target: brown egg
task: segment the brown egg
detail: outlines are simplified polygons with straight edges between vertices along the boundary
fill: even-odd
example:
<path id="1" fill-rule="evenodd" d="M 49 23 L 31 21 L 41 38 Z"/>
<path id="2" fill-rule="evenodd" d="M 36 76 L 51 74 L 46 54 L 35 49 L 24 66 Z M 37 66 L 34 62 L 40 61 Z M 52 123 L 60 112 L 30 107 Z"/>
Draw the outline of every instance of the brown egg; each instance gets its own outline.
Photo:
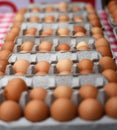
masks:
<path id="1" fill-rule="evenodd" d="M 51 116 L 53 118 L 58 121 L 64 122 L 67 121 L 73 120 L 76 116 L 76 107 L 69 99 L 65 98 L 59 98 L 55 100 L 52 104 L 50 108 Z"/>
<path id="2" fill-rule="evenodd" d="M 69 36 L 70 32 L 70 30 L 64 27 L 62 27 L 57 30 L 57 34 L 60 36 Z"/>
<path id="3" fill-rule="evenodd" d="M 14 48 L 15 45 L 13 41 L 8 41 L 10 42 L 6 42 L 2 45 L 1 50 L 7 50 L 12 52 Z"/>
<path id="4" fill-rule="evenodd" d="M 103 115 L 103 107 L 100 102 L 95 99 L 87 99 L 83 101 L 82 101 L 79 106 L 78 109 L 78 115 L 83 119 L 88 120 L 92 120 L 92 121 L 100 119 Z"/>
<path id="5" fill-rule="evenodd" d="M 71 87 L 63 85 L 59 86 L 58 85 L 54 91 L 54 96 L 57 98 L 64 98 L 71 99 L 73 91 Z"/>
<path id="6" fill-rule="evenodd" d="M 110 8 L 109 9 L 110 14 L 111 14 L 116 10 L 117 6 L 116 4 L 114 5 Z"/>
<path id="7" fill-rule="evenodd" d="M 88 15 L 89 22 L 90 21 L 91 21 L 95 19 L 98 20 L 99 19 L 97 15 L 97 14 L 92 13 Z"/>
<path id="8" fill-rule="evenodd" d="M 83 49 L 83 51 L 86 50 L 90 50 L 90 48 L 86 46 L 82 46 L 77 49 L 78 50 L 82 51 Z"/>
<path id="9" fill-rule="evenodd" d="M 74 22 L 83 22 L 84 20 L 82 17 L 78 16 L 74 16 L 73 19 Z"/>
<path id="10" fill-rule="evenodd" d="M 42 87 L 38 87 L 34 88 L 31 90 L 29 95 L 32 100 L 34 99 L 39 100 L 45 101 L 45 99 L 47 94 L 47 90 Z"/>
<path id="11" fill-rule="evenodd" d="M 86 29 L 84 27 L 80 26 L 74 26 L 74 30 L 75 34 L 77 32 L 82 32 L 86 34 Z"/>
<path id="12" fill-rule="evenodd" d="M 40 12 L 40 8 L 38 7 L 33 7 L 29 10 L 31 10 L 31 12 L 37 12 L 35 13 Z"/>
<path id="13" fill-rule="evenodd" d="M 92 4 L 86 4 L 85 8 L 86 8 L 87 11 L 95 8 L 93 6 Z"/>
<path id="14" fill-rule="evenodd" d="M 14 21 L 13 24 L 12 28 L 13 27 L 21 27 L 19 26 L 23 23 L 21 22 Z"/>
<path id="15" fill-rule="evenodd" d="M 27 9 L 25 8 L 21 8 L 18 12 L 18 14 L 20 14 L 24 15 L 25 14 Z"/>
<path id="16" fill-rule="evenodd" d="M 47 52 L 51 51 L 52 47 L 53 44 L 51 42 L 47 41 L 43 41 L 39 44 L 38 49 L 39 51 L 43 52 Z"/>
<path id="17" fill-rule="evenodd" d="M 9 57 L 11 53 L 9 50 L 1 50 L 0 53 L 0 60 L 8 60 Z"/>
<path id="18" fill-rule="evenodd" d="M 10 101 L 5 101 L 1 104 L 0 109 L 0 119 L 6 122 L 9 122 L 17 120 L 22 116 L 22 107 L 21 109 L 20 105 L 13 101 L 9 100 Z"/>
<path id="19" fill-rule="evenodd" d="M 58 43 L 57 50 L 58 51 L 69 51 L 70 49 L 70 45 L 69 45 L 66 43 L 60 43 L 59 45 Z"/>
<path id="20" fill-rule="evenodd" d="M 30 41 L 27 41 L 23 42 L 20 48 L 20 51 L 25 52 L 31 52 L 33 48 L 34 44 L 34 43 Z"/>
<path id="21" fill-rule="evenodd" d="M 41 36 L 52 36 L 53 34 L 53 29 L 49 28 L 45 29 L 44 29 L 41 34 Z"/>
<path id="22" fill-rule="evenodd" d="M 20 28 L 18 27 L 12 27 L 12 30 L 11 28 L 10 33 L 14 33 L 14 34 L 16 37 L 19 33 L 20 32 Z"/>
<path id="23" fill-rule="evenodd" d="M 45 8 L 45 12 L 51 12 L 55 11 L 55 8 L 53 6 L 49 6 Z"/>
<path id="24" fill-rule="evenodd" d="M 101 28 L 99 27 L 93 27 L 91 30 L 92 34 L 102 34 L 103 36 L 103 32 Z"/>
<path id="25" fill-rule="evenodd" d="M 0 71 L 4 73 L 6 69 L 7 64 L 8 66 L 8 61 L 6 60 L 0 60 Z M 2 73 L 1 72 L 1 74 L 2 74 Z"/>
<path id="26" fill-rule="evenodd" d="M 16 72 L 15 75 L 20 76 L 24 76 L 24 73 L 20 72 Z"/>
<path id="27" fill-rule="evenodd" d="M 112 57 L 112 53 L 111 52 L 110 47 L 104 46 L 100 46 L 95 49 L 100 52 L 102 56 L 105 56 Z"/>
<path id="28" fill-rule="evenodd" d="M 59 73 L 60 74 L 70 74 L 71 72 L 72 67 L 73 63 L 71 60 L 66 58 L 67 59 L 63 59 L 59 60 L 57 64 L 56 65 L 57 70 Z"/>
<path id="29" fill-rule="evenodd" d="M 97 39 L 95 43 L 95 47 L 97 48 L 101 46 L 105 46 L 110 47 L 109 42 L 104 38 L 99 38 L 101 39 Z"/>
<path id="30" fill-rule="evenodd" d="M 51 23 L 55 21 L 55 17 L 51 15 L 44 17 L 44 22 L 46 22 Z"/>
<path id="31" fill-rule="evenodd" d="M 105 107 L 105 111 L 106 115 L 110 116 L 108 117 L 116 118 L 117 120 L 117 96 L 113 97 L 112 97 L 106 102 Z"/>
<path id="32" fill-rule="evenodd" d="M 29 18 L 29 22 L 39 22 L 40 20 L 41 19 L 37 16 L 33 16 Z"/>
<path id="33" fill-rule="evenodd" d="M 92 61 L 88 59 L 84 59 L 82 60 L 78 63 L 78 67 L 80 71 L 81 74 L 83 72 L 81 71 L 87 70 L 93 73 L 93 69 L 94 65 L 93 61 Z"/>
<path id="34" fill-rule="evenodd" d="M 105 56 L 106 57 L 102 57 L 99 61 L 99 65 L 100 65 L 102 70 L 111 69 L 116 71 L 117 67 L 115 62 L 111 57 Z"/>
<path id="35" fill-rule="evenodd" d="M 22 93 L 23 92 L 28 90 L 26 89 L 28 89 L 26 84 L 23 79 L 19 78 L 14 78 L 9 81 L 4 89 L 4 97 L 8 100 L 12 100 L 16 102 L 18 102 Z"/>
<path id="36" fill-rule="evenodd" d="M 16 73 L 20 72 L 24 74 L 26 74 L 28 68 L 30 64 L 29 61 L 28 61 L 24 59 L 20 59 L 18 60 L 14 63 L 13 68 Z"/>
<path id="37" fill-rule="evenodd" d="M 117 83 L 112 82 L 110 83 L 109 83 L 104 86 L 104 90 L 105 90 L 107 95 L 110 97 L 112 97 L 117 96 Z"/>
<path id="38" fill-rule="evenodd" d="M 86 34 L 82 32 L 78 32 L 73 35 L 76 37 L 82 37 L 86 36 Z"/>
<path id="39" fill-rule="evenodd" d="M 86 50 L 89 50 L 90 48 L 87 42 L 83 41 L 81 41 L 77 43 L 76 48 L 78 50 L 84 50 L 82 49 Z"/>
<path id="40" fill-rule="evenodd" d="M 105 70 L 101 73 L 106 77 L 109 82 L 117 82 L 117 74 L 114 70 L 108 69 Z"/>
<path id="41" fill-rule="evenodd" d="M 98 92 L 98 90 L 95 86 L 88 84 L 86 85 L 81 86 L 80 90 L 79 91 L 80 96 L 84 99 L 91 98 L 97 98 Z"/>
<path id="42" fill-rule="evenodd" d="M 16 37 L 16 35 L 14 33 L 10 32 L 9 32 L 5 38 L 5 41 L 14 41 Z"/>
<path id="43" fill-rule="evenodd" d="M 23 22 L 24 20 L 24 16 L 23 15 L 18 13 L 18 14 L 15 15 L 14 21 Z"/>
<path id="44" fill-rule="evenodd" d="M 84 70 L 80 71 L 80 74 L 92 74 L 94 72 L 91 70 Z"/>
<path id="45" fill-rule="evenodd" d="M 77 6 L 73 6 L 71 10 L 74 12 L 80 11 L 80 8 Z"/>
<path id="46" fill-rule="evenodd" d="M 4 76 L 4 73 L 0 71 L 0 76 Z"/>
<path id="47" fill-rule="evenodd" d="M 60 17 L 59 15 L 58 21 L 61 22 L 68 22 L 69 21 L 69 17 L 66 15 L 61 15 Z"/>
<path id="48" fill-rule="evenodd" d="M 43 101 L 39 100 L 32 100 L 29 102 L 28 103 L 25 108 L 24 110 L 24 114 L 26 118 L 27 119 L 32 122 L 37 122 L 45 120 L 47 117 L 48 119 L 49 113 L 49 108 L 48 107 Z"/>
<path id="49" fill-rule="evenodd" d="M 27 29 L 25 33 L 25 34 L 29 34 L 36 35 L 37 29 L 38 28 L 32 27 L 31 27 Z"/>
<path id="50" fill-rule="evenodd" d="M 94 34 L 91 36 L 97 40 L 105 37 L 104 36 L 103 34 L 100 34 L 96 33 L 98 34 Z"/>
<path id="51" fill-rule="evenodd" d="M 41 61 L 39 62 L 35 65 L 35 69 L 38 75 L 39 74 L 48 74 L 50 67 L 51 66 L 49 62 L 45 61 Z"/>
<path id="52" fill-rule="evenodd" d="M 58 5 L 58 10 L 63 12 L 68 10 L 68 4 L 65 2 L 60 2 Z"/>
<path id="53" fill-rule="evenodd" d="M 97 27 L 101 27 L 101 24 L 99 20 L 97 19 L 92 19 L 94 20 L 90 20 L 90 23 L 93 25 L 91 26 Z"/>

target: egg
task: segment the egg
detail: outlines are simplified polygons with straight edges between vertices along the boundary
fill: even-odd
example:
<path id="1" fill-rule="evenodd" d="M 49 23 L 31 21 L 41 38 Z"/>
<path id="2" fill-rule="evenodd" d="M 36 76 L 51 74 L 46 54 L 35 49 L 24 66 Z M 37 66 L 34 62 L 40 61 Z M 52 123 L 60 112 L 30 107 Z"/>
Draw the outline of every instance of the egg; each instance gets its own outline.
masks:
<path id="1" fill-rule="evenodd" d="M 107 84 L 104 86 L 104 89 L 106 93 L 109 97 L 112 97 L 117 96 L 117 83 L 112 82 Z"/>
<path id="2" fill-rule="evenodd" d="M 117 74 L 114 70 L 110 69 L 107 69 L 103 71 L 102 74 L 106 77 L 109 82 L 117 82 Z"/>
<path id="3" fill-rule="evenodd" d="M 22 92 L 27 91 L 27 89 L 28 89 L 26 84 L 24 80 L 20 78 L 14 78 L 9 81 L 4 89 L 4 92 L 3 92 L 5 99 L 10 100 L 17 102 L 19 102 L 19 100 L 21 96 Z"/>
<path id="4" fill-rule="evenodd" d="M 44 17 L 44 22 L 46 22 L 50 23 L 55 22 L 55 17 L 51 15 L 47 15 L 49 16 Z"/>
<path id="5" fill-rule="evenodd" d="M 20 32 L 20 28 L 18 27 L 12 27 L 12 30 L 11 28 L 10 33 L 14 33 L 14 34 L 16 37 L 19 33 Z"/>
<path id="6" fill-rule="evenodd" d="M 29 101 L 25 107 L 24 112 L 24 116 L 25 114 L 26 119 L 32 122 L 39 122 L 44 120 L 48 118 L 49 116 L 49 108 L 48 107 L 43 101 L 39 100 L 33 100 Z"/>
<path id="7" fill-rule="evenodd" d="M 83 70 L 78 73 L 82 74 L 92 74 L 94 72 L 91 70 Z"/>
<path id="8" fill-rule="evenodd" d="M 27 9 L 26 8 L 22 8 L 18 10 L 18 14 L 20 14 L 24 15 L 26 13 Z"/>
<path id="9" fill-rule="evenodd" d="M 103 32 L 101 28 L 99 27 L 93 27 L 91 30 L 92 34 L 103 34 Z"/>
<path id="10" fill-rule="evenodd" d="M 64 85 L 60 85 L 62 86 L 57 86 L 55 90 L 54 91 L 54 96 L 57 98 L 64 98 L 71 99 L 73 92 L 72 88 L 68 86 Z"/>
<path id="11" fill-rule="evenodd" d="M 80 32 L 82 32 L 86 34 L 86 29 L 84 27 L 77 25 L 78 26 L 74 26 L 74 31 L 75 33 Z"/>
<path id="12" fill-rule="evenodd" d="M 23 23 L 21 22 L 20 22 L 14 21 L 12 27 L 21 27 L 19 26 Z"/>
<path id="13" fill-rule="evenodd" d="M 29 18 L 29 22 L 39 22 L 40 20 L 41 19 L 37 16 L 32 16 Z"/>
<path id="14" fill-rule="evenodd" d="M 69 21 L 69 17 L 66 15 L 61 15 L 60 17 L 59 15 L 58 21 L 61 22 L 68 22 Z"/>
<path id="15" fill-rule="evenodd" d="M 51 12 L 55 11 L 55 8 L 53 6 L 49 6 L 45 8 L 45 12 Z"/>
<path id="16" fill-rule="evenodd" d="M 77 43 L 76 48 L 78 50 L 89 50 L 90 48 L 87 42 L 83 41 L 81 41 Z"/>
<path id="17" fill-rule="evenodd" d="M 97 48 L 101 46 L 105 46 L 110 47 L 109 42 L 104 38 L 99 38 L 101 39 L 97 39 L 95 42 L 95 47 Z"/>
<path id="18" fill-rule="evenodd" d="M 77 6 L 73 6 L 71 10 L 74 12 L 80 11 L 80 8 Z"/>
<path id="19" fill-rule="evenodd" d="M 53 34 L 53 29 L 49 28 L 47 28 L 43 30 L 41 34 L 41 36 L 52 36 Z"/>
<path id="20" fill-rule="evenodd" d="M 81 86 L 79 92 L 80 95 L 83 99 L 94 98 L 94 99 L 97 98 L 98 92 L 98 90 L 94 85 L 88 84 Z"/>
<path id="21" fill-rule="evenodd" d="M 24 73 L 22 74 L 26 74 L 28 68 L 30 64 L 29 61 L 28 61 L 24 59 L 20 59 L 18 60 L 14 63 L 13 68 L 16 73 L 19 72 Z"/>
<path id="22" fill-rule="evenodd" d="M 91 26 L 97 27 L 101 27 L 101 24 L 99 20 L 97 19 L 92 19 L 94 20 L 90 20 L 90 23 L 93 25 Z"/>
<path id="23" fill-rule="evenodd" d="M 0 60 L 8 60 L 8 59 L 11 54 L 12 53 L 8 50 L 1 50 L 0 53 Z"/>
<path id="24" fill-rule="evenodd" d="M 57 30 L 57 34 L 60 36 L 69 36 L 70 32 L 70 30 L 65 27 L 62 27 Z"/>
<path id="25" fill-rule="evenodd" d="M 91 21 L 95 19 L 98 20 L 99 19 L 97 15 L 94 13 L 92 13 L 88 15 L 89 22 L 90 21 Z"/>
<path id="26" fill-rule="evenodd" d="M 64 122 L 72 120 L 76 117 L 76 106 L 72 103 L 73 102 L 66 98 L 59 98 L 55 100 L 52 104 L 50 108 L 51 116 L 52 118 L 58 121 Z"/>
<path id="27" fill-rule="evenodd" d="M 84 19 L 82 17 L 78 16 L 74 16 L 73 19 L 74 22 L 84 22 Z"/>
<path id="28" fill-rule="evenodd" d="M 0 76 L 4 76 L 4 72 L 0 71 Z"/>
<path id="29" fill-rule="evenodd" d="M 15 15 L 14 21 L 23 22 L 24 20 L 24 16 L 23 15 L 18 13 L 18 14 Z"/>
<path id="30" fill-rule="evenodd" d="M 43 52 L 47 52 L 51 51 L 52 47 L 53 44 L 49 41 L 43 41 L 39 44 L 38 49 L 39 51 Z"/>
<path id="31" fill-rule="evenodd" d="M 81 46 L 80 48 L 79 46 L 77 50 L 81 50 L 79 51 L 84 50 L 82 51 L 86 50 L 90 50 L 90 48 L 86 46 Z"/>
<path id="32" fill-rule="evenodd" d="M 2 121 L 9 122 L 17 120 L 21 118 L 22 114 L 22 107 L 21 109 L 20 105 L 13 101 L 9 100 L 10 101 L 4 101 L 0 106 L 0 118 Z"/>
<path id="33" fill-rule="evenodd" d="M 4 73 L 6 69 L 7 64 L 8 66 L 8 61 L 6 60 L 0 60 L 0 71 Z"/>
<path id="34" fill-rule="evenodd" d="M 111 57 L 105 56 L 106 57 L 102 57 L 99 61 L 99 65 L 100 65 L 102 70 L 111 69 L 116 71 L 117 67 L 115 62 Z"/>
<path id="35" fill-rule="evenodd" d="M 16 35 L 14 33 L 10 32 L 6 35 L 5 40 L 6 41 L 14 41 L 16 37 Z"/>
<path id="36" fill-rule="evenodd" d="M 76 37 L 85 37 L 86 35 L 86 34 L 82 32 L 78 32 L 73 35 Z"/>
<path id="37" fill-rule="evenodd" d="M 92 4 L 86 4 L 85 8 L 86 8 L 87 11 L 95 8 L 93 6 Z"/>
<path id="38" fill-rule="evenodd" d="M 103 34 L 100 34 L 96 33 L 98 34 L 94 34 L 91 36 L 97 40 L 101 38 L 104 38 Z"/>
<path id="39" fill-rule="evenodd" d="M 32 27 L 31 27 L 27 29 L 25 33 L 26 34 L 36 35 L 37 29 L 38 28 Z"/>
<path id="40" fill-rule="evenodd" d="M 68 4 L 65 2 L 60 2 L 58 5 L 58 10 L 64 12 L 68 10 Z"/>
<path id="41" fill-rule="evenodd" d="M 8 41 L 10 42 L 6 42 L 2 45 L 1 50 L 7 50 L 11 52 L 13 51 L 15 45 L 13 41 Z"/>
<path id="42" fill-rule="evenodd" d="M 31 12 L 36 12 L 34 13 L 40 12 L 40 8 L 39 7 L 35 7 L 35 6 L 30 9 Z"/>
<path id="43" fill-rule="evenodd" d="M 89 59 L 82 59 L 80 62 L 79 60 L 78 67 L 80 71 L 81 74 L 83 70 L 84 71 L 87 70 L 89 72 L 93 73 L 93 69 L 94 65 L 93 61 L 92 61 Z"/>
<path id="44" fill-rule="evenodd" d="M 59 60 L 57 64 L 56 65 L 57 70 L 59 73 L 60 74 L 70 74 L 71 72 L 72 67 L 73 63 L 71 60 L 66 58 L 67 59 L 63 59 Z"/>
<path id="45" fill-rule="evenodd" d="M 111 52 L 110 47 L 106 46 L 100 46 L 95 49 L 100 52 L 102 56 L 105 56 L 112 57 L 112 53 Z"/>
<path id="46" fill-rule="evenodd" d="M 27 41 L 23 42 L 20 48 L 20 51 L 23 52 L 31 52 L 33 48 L 34 44 L 34 43 L 30 41 Z"/>
<path id="47" fill-rule="evenodd" d="M 113 97 L 110 97 L 112 98 L 108 99 L 105 105 L 105 111 L 106 115 L 110 116 L 109 117 L 117 119 L 117 96 Z"/>
<path id="48" fill-rule="evenodd" d="M 70 45 L 69 45 L 66 43 L 60 43 L 59 45 L 58 43 L 57 50 L 58 51 L 69 51 L 70 49 Z"/>
<path id="49" fill-rule="evenodd" d="M 42 61 L 38 62 L 35 66 L 35 68 L 36 74 L 40 75 L 38 74 L 42 75 L 41 74 L 45 75 L 43 74 L 48 74 L 49 72 L 50 66 L 51 66 L 49 62 L 45 61 Z"/>
<path id="50" fill-rule="evenodd" d="M 103 116 L 104 111 L 103 107 L 100 102 L 95 99 L 88 98 L 90 99 L 84 99 L 86 100 L 82 101 L 78 107 L 78 113 L 79 117 L 85 120 L 89 120 L 93 121 L 98 120 Z"/>

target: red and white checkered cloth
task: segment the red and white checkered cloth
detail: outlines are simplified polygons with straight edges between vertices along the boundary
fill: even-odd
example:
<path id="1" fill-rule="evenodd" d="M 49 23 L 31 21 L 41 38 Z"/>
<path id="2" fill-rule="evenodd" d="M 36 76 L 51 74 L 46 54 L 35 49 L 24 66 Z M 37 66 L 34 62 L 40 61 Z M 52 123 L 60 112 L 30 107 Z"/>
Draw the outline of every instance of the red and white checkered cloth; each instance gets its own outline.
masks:
<path id="1" fill-rule="evenodd" d="M 100 18 L 103 24 L 103 26 L 105 29 L 106 35 L 107 33 L 108 39 L 109 41 L 114 55 L 116 63 L 117 63 L 117 41 L 113 33 L 113 29 L 112 29 L 110 24 L 108 20 L 108 16 L 106 12 L 105 11 L 101 11 L 100 13 L 99 11 Z M 0 47 L 1 47 L 3 42 L 2 42 L 9 29 L 9 27 L 11 24 L 13 20 L 15 14 L 11 13 L 3 13 L 5 14 L 0 13 Z"/>

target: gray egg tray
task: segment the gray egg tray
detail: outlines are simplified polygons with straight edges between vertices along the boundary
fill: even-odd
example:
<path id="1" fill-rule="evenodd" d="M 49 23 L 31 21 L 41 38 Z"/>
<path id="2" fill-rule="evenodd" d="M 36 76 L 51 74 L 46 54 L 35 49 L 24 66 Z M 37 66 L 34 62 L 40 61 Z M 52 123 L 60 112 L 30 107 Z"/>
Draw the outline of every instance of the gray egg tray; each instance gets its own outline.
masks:
<path id="1" fill-rule="evenodd" d="M 76 26 L 82 26 L 87 30 L 86 35 L 87 36 L 91 36 L 91 24 L 89 23 L 78 23 L 74 24 L 62 23 L 51 23 L 53 24 L 49 23 L 32 23 L 26 22 L 21 24 L 21 29 L 19 35 L 20 36 L 25 36 L 25 31 L 29 28 L 33 27 L 37 29 L 36 35 L 32 37 L 41 37 L 39 36 L 44 37 L 42 36 L 41 35 L 42 31 L 49 28 L 53 29 L 53 35 L 51 36 L 59 36 L 57 33 L 57 31 L 58 29 L 63 27 L 69 29 L 70 33 L 68 34 L 70 35 L 66 37 L 68 37 L 72 36 L 70 37 L 75 37 L 74 34 L 74 29 L 73 31 L 75 25 Z"/>
<path id="2" fill-rule="evenodd" d="M 69 45 L 70 47 L 70 51 L 75 52 L 73 51 L 77 51 L 76 47 L 79 42 L 83 41 L 87 43 L 88 43 L 88 44 L 90 48 L 90 50 L 94 50 L 95 48 L 95 44 L 94 46 L 95 40 L 95 39 L 91 37 L 81 37 L 75 38 L 67 37 L 69 38 L 63 37 L 42 37 L 38 38 L 30 37 L 18 37 L 15 41 L 15 46 L 13 52 L 17 53 L 20 52 L 20 48 L 23 43 L 24 42 L 29 41 L 34 43 L 34 45 L 31 52 L 34 53 L 32 52 L 36 53 L 34 52 L 39 52 L 38 48 L 39 44 L 43 41 L 48 41 L 52 43 L 53 44 L 52 47 L 51 51 L 53 52 L 57 51 L 57 46 L 61 43 L 65 43 Z"/>
<path id="3" fill-rule="evenodd" d="M 31 8 L 36 7 L 38 7 L 40 10 L 40 12 L 45 12 L 45 8 L 48 7 L 53 6 L 55 10 L 52 12 L 62 12 L 58 10 L 58 4 L 60 3 L 51 3 L 53 4 L 49 3 L 39 3 L 41 4 L 36 5 L 38 4 L 29 4 L 27 8 L 27 12 L 31 12 Z M 69 2 L 67 3 L 68 5 L 68 10 L 64 12 L 71 12 L 73 7 L 76 6 L 81 10 L 77 11 L 78 12 L 84 10 L 85 10 L 85 6 L 86 4 L 82 2 L 72 2 L 74 3 Z"/>
<path id="4" fill-rule="evenodd" d="M 44 23 L 45 22 L 46 23 L 44 20 L 45 17 L 50 16 L 54 16 L 55 19 L 53 23 L 60 22 L 58 20 L 60 16 L 64 15 L 69 17 L 69 21 L 64 22 L 67 23 L 78 23 L 73 20 L 74 16 L 78 16 L 82 18 L 83 18 L 84 21 L 82 22 L 88 22 L 88 17 L 87 19 L 88 13 L 85 11 L 81 11 L 76 13 L 71 12 L 67 13 L 60 13 L 56 12 L 50 13 L 26 13 L 24 16 L 25 19 L 24 22 L 31 22 L 29 20 L 30 18 L 35 16 L 39 18 L 40 19 L 39 22 L 35 22 L 38 23 Z"/>

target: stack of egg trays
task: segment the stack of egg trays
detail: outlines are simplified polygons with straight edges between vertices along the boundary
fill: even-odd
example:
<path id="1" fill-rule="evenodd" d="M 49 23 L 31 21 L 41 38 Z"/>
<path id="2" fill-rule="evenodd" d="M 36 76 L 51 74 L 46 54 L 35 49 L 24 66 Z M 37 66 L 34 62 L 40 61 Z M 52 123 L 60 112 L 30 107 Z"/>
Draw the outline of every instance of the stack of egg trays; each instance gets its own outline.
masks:
<path id="1" fill-rule="evenodd" d="M 75 89 L 72 96 L 72 100 L 77 107 L 82 100 L 79 94 L 78 89 L 81 86 L 90 82 L 90 83 L 94 85 L 99 89 L 99 93 L 97 99 L 97 100 L 101 102 L 102 105 L 104 105 L 108 97 L 107 96 L 102 87 L 107 83 L 107 81 L 102 75 L 98 74 L 94 74 L 92 75 L 81 75 L 78 77 L 72 76 L 74 75 L 59 76 L 55 77 L 55 75 L 51 76 L 52 77 L 44 76 L 35 76 L 31 77 L 21 76 L 19 77 L 26 81 L 27 86 L 32 89 L 34 87 L 39 85 L 44 87 L 47 89 L 48 93 L 45 101 L 48 105 L 49 107 L 54 99 L 53 93 L 53 89 L 57 88 L 55 87 L 59 85 L 64 84 L 68 85 L 74 89 Z M 0 129 L 3 130 L 10 130 L 8 129 L 17 130 L 29 130 L 27 129 L 34 130 L 50 130 L 52 129 L 57 130 L 61 129 L 68 130 L 76 130 L 80 129 L 85 130 L 93 130 L 94 128 L 97 130 L 105 130 L 103 129 L 110 130 L 116 130 L 116 120 L 115 120 L 104 115 L 100 120 L 94 121 L 86 121 L 78 117 L 70 121 L 66 122 L 61 122 L 63 123 L 54 120 L 54 119 L 50 117 L 43 121 L 35 123 L 29 121 L 24 117 L 16 121 L 8 123 L 6 123 L 2 121 L 0 121 Z M 0 79 L 0 98 L 2 102 L 4 100 L 3 93 L 4 89 L 3 89 L 7 84 L 10 79 L 17 77 L 15 76 L 6 76 Z M 23 92 L 22 94 L 19 102 L 23 109 L 24 109 L 25 106 L 29 99 L 29 91 L 27 92 Z M 77 92 L 76 90 L 77 87 Z"/>

